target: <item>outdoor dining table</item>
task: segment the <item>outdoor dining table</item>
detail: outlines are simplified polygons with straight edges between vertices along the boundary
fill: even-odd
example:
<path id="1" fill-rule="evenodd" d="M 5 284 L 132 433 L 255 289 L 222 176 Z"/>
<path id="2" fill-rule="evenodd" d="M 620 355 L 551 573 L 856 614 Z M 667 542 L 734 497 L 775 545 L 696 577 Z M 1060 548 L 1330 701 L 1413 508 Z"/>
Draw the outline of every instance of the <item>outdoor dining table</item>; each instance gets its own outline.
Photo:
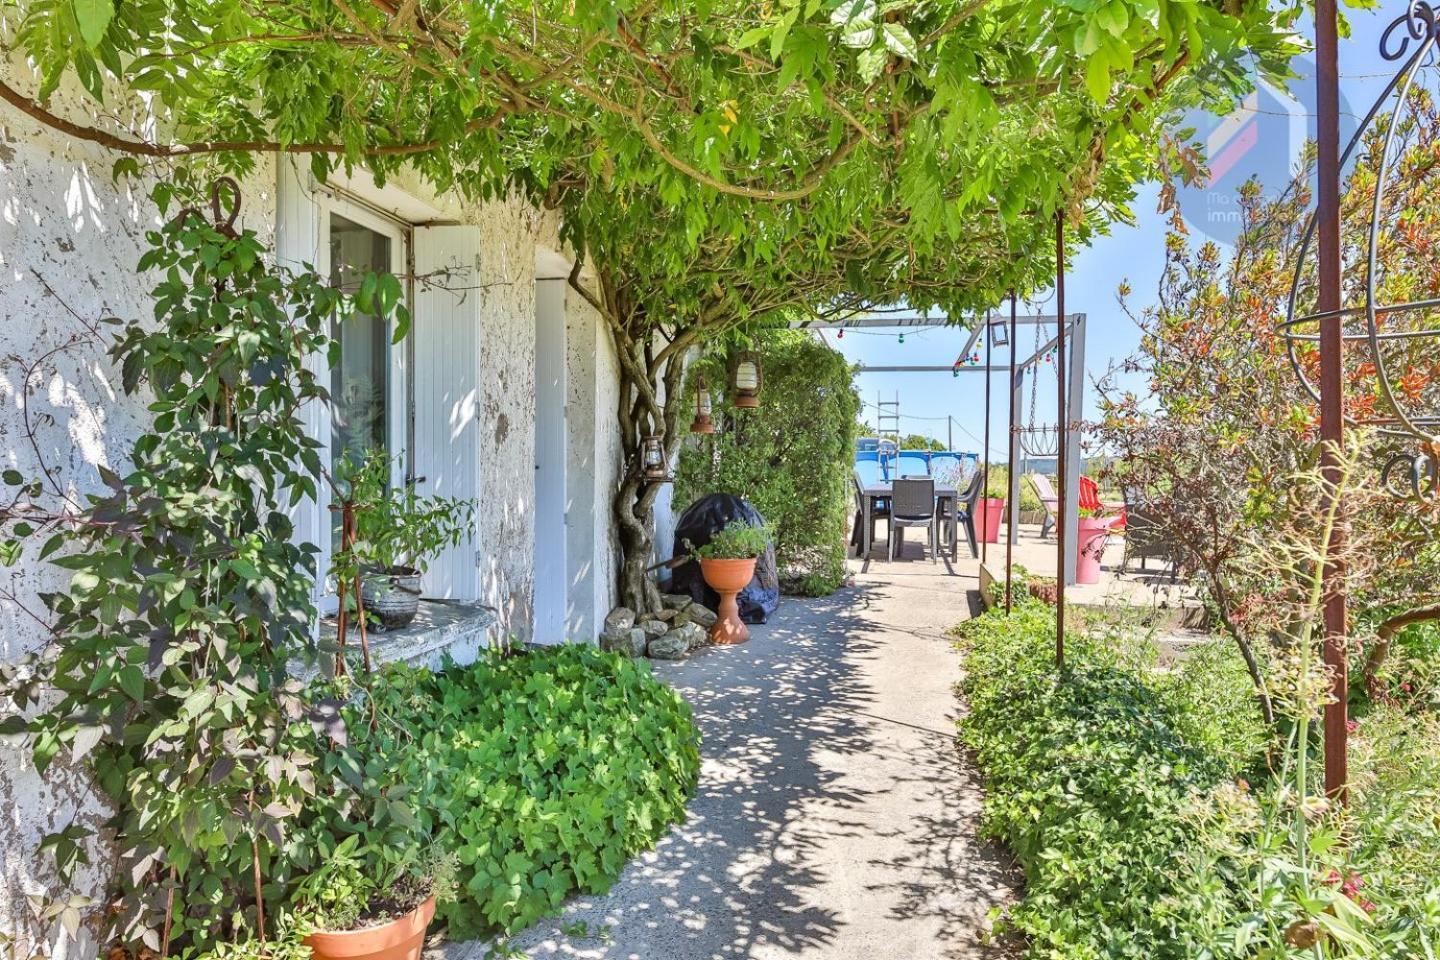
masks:
<path id="1" fill-rule="evenodd" d="M 875 480 L 865 483 L 861 488 L 862 511 L 862 558 L 868 558 L 872 546 L 871 527 L 872 512 L 877 501 L 889 499 L 894 496 L 891 481 Z M 948 502 L 949 506 L 948 517 L 949 553 L 952 561 L 958 560 L 958 492 L 955 484 L 936 481 L 935 486 L 936 507 L 937 511 Z"/>

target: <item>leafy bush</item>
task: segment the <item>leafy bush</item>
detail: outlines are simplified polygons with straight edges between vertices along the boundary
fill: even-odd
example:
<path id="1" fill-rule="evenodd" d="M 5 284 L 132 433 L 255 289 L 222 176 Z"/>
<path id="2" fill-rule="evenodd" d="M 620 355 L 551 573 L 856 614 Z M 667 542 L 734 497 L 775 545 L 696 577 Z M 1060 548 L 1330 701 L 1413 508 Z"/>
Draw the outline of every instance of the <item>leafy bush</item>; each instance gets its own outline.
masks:
<path id="1" fill-rule="evenodd" d="M 1268 732 L 1253 707 L 1247 674 L 1227 644 L 1206 644 L 1169 668 L 1159 668 L 1152 645 L 1125 628 L 1091 636 L 1067 633 L 1067 673 L 1057 681 L 1053 660 L 1053 612 L 1023 598 L 1011 617 L 989 613 L 961 627 L 967 674 L 963 687 L 972 707 L 961 728 L 987 777 L 984 829 L 1012 847 L 1026 875 L 1026 895 L 1008 917 L 1013 928 L 1029 938 L 1032 958 L 1402 958 L 1437 955 L 1440 907 L 1440 719 L 1382 707 L 1361 721 L 1354 739 L 1352 812 L 1343 815 L 1310 790 L 1296 803 L 1295 755 L 1276 751 L 1274 777 L 1267 768 Z M 1319 751 L 1313 737 L 1302 745 L 1306 755 Z"/>
<path id="2" fill-rule="evenodd" d="M 123 474 L 100 467 L 104 490 L 80 502 L 65 492 L 58 466 L 37 455 L 29 480 L 11 469 L 0 479 L 21 489 L 0 514 L 0 540 L 45 542 L 28 555 L 74 572 L 67 592 L 47 597 L 50 643 L 20 670 L 0 669 L 0 686 L 20 711 L 39 706 L 27 720 L 17 711 L 0 718 L 0 734 L 28 734 L 35 768 L 45 776 L 58 754 L 85 765 L 113 814 L 105 825 L 114 850 L 112 904 L 92 917 L 98 941 L 180 955 L 224 938 L 266 937 L 261 884 L 284 877 L 283 836 L 315 787 L 308 768 L 314 757 L 284 735 L 311 706 L 288 664 L 312 658 L 314 546 L 298 543 L 288 511 L 295 501 L 318 493 L 319 444 L 307 435 L 302 415 L 327 395 L 308 359 L 332 347 L 328 331 L 357 308 L 387 316 L 398 310 L 399 282 L 365 280 L 385 293 L 353 301 L 309 273 L 291 274 L 268 263 L 264 246 L 252 231 L 235 233 L 204 218 L 200 193 L 183 182 L 178 189 L 162 182 L 154 192 L 162 216 L 176 199 L 186 207 L 150 233 L 137 270 L 156 277 L 153 317 L 117 325 L 110 348 L 126 394 L 148 396 L 151 421 L 127 453 Z M 44 841 L 65 883 L 87 855 L 88 818 L 77 818 Z M 220 181 L 215 203 L 239 202 L 232 182 Z"/>
<path id="3" fill-rule="evenodd" d="M 842 355 L 802 332 L 783 330 L 767 332 L 756 345 L 765 369 L 758 410 L 732 413 L 722 418 L 723 432 L 686 445 L 678 460 L 675 495 L 677 503 L 686 504 L 707 493 L 724 492 L 742 496 L 757 508 L 771 527 L 784 588 L 808 596 L 832 593 L 844 579 L 852 499 L 850 487 L 859 399 L 853 387 L 851 367 Z M 693 413 L 696 378 L 703 376 L 714 397 L 720 398 L 726 382 L 726 358 L 718 354 L 699 359 L 690 370 L 684 423 Z"/>
<path id="4" fill-rule="evenodd" d="M 1199 749 L 1178 731 L 1164 698 L 1125 669 L 1118 651 L 1067 636 L 1067 660 L 1077 665 L 1057 684 L 1053 662 L 1053 614 L 1049 607 L 1023 600 L 1010 619 L 992 613 L 966 624 L 962 633 L 968 653 L 965 689 L 971 709 L 961 728 L 988 778 L 984 829 L 1012 847 L 1026 874 L 1026 897 L 1010 917 L 1014 927 L 1032 939 L 1034 957 L 1190 957 L 1175 939 L 1174 923 L 1156 905 L 1176 894 L 1175 853 L 1194 841 L 1182 815 L 1193 794 L 1219 781 L 1227 772 L 1225 762 Z"/>
<path id="5" fill-rule="evenodd" d="M 347 724 L 371 770 L 383 779 L 382 794 L 396 790 L 402 820 L 412 817 L 438 850 L 455 854 L 457 862 L 457 898 L 438 909 L 455 938 L 523 927 L 559 907 L 568 894 L 606 891 L 630 857 L 654 844 L 672 822 L 680 820 L 699 773 L 698 736 L 686 701 L 652 677 L 646 664 L 580 644 L 516 654 L 490 653 L 472 665 L 440 673 L 389 667 L 369 699 L 347 709 Z"/>

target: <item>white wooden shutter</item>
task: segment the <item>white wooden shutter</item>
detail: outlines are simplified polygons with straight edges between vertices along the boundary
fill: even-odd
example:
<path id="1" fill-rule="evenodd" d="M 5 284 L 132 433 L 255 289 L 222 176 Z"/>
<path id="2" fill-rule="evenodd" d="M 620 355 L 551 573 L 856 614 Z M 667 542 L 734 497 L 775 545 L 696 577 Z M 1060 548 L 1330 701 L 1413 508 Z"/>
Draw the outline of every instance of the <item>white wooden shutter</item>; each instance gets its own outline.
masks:
<path id="1" fill-rule="evenodd" d="M 481 230 L 473 226 L 434 226 L 414 229 L 415 293 L 412 333 L 414 340 L 413 395 L 414 399 L 413 470 L 419 493 L 478 500 L 480 468 L 479 391 L 481 319 L 481 294 L 478 289 Z M 431 561 L 422 585 L 426 597 L 473 600 L 480 596 L 475 536 L 472 528 L 470 538 Z"/>

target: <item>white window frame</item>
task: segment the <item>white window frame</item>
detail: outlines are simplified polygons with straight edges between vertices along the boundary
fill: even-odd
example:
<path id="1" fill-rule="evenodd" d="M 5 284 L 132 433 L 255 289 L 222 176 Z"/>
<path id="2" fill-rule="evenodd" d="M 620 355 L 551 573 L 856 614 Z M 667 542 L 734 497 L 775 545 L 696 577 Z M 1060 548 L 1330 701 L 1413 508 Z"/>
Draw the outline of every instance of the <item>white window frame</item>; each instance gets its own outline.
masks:
<path id="1" fill-rule="evenodd" d="M 392 260 L 389 271 L 401 276 L 408 275 L 411 255 L 411 229 L 409 225 L 382 214 L 337 192 L 317 190 L 313 195 L 317 216 L 316 272 L 328 282 L 332 272 L 330 257 L 331 215 L 337 215 L 391 239 Z M 393 339 L 393 317 L 387 329 L 388 381 L 386 395 L 386 426 L 387 452 L 392 459 L 391 484 L 396 488 L 407 482 L 410 459 L 410 367 L 411 334 L 396 344 Z M 320 552 L 317 561 L 321 584 L 318 599 L 322 613 L 331 614 L 338 610 L 336 587 L 328 575 L 331 556 L 331 494 L 328 484 L 321 483 L 315 528 Z M 328 470 L 332 463 L 332 417 L 328 411 L 317 423 L 321 462 Z M 412 297 L 409 282 L 402 282 L 402 303 L 410 310 Z M 321 358 L 328 390 L 330 369 L 327 361 Z"/>

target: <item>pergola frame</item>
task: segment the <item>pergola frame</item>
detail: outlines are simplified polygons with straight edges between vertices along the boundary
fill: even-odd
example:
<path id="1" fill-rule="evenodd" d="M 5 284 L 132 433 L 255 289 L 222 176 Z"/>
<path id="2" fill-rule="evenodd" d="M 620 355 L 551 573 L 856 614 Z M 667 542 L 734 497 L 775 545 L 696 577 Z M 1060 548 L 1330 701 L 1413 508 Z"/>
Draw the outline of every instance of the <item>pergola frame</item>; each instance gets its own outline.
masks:
<path id="1" fill-rule="evenodd" d="M 1008 449 L 1010 468 L 1008 497 L 1013 515 L 1017 515 L 1020 498 L 1019 441 L 1021 426 L 1017 421 L 1022 405 L 1024 377 L 1052 350 L 1062 346 L 1068 350 L 1065 407 L 1070 412 L 1083 410 L 1087 316 L 1083 313 L 1067 313 L 1062 333 L 1057 314 L 1016 315 L 1013 325 L 1016 329 L 1025 326 L 1055 327 L 1055 332 L 1026 359 L 1011 364 L 955 365 L 860 365 L 860 373 L 986 373 L 987 398 L 991 373 L 1011 373 L 1010 438 Z M 1072 412 L 1068 423 L 1061 423 L 1063 453 L 1056 467 L 1064 467 L 1060 490 L 1064 501 L 1057 535 L 1065 545 L 1078 543 L 1078 506 L 1083 424 Z M 834 329 L 932 327 L 951 326 L 949 318 L 899 311 L 893 314 L 876 312 L 844 319 L 797 322 L 791 325 L 801 329 Z M 1011 328 L 1011 318 L 1000 319 L 997 312 L 996 318 L 976 318 L 968 324 L 971 332 L 959 356 L 969 356 L 980 336 L 994 327 Z M 1076 556 L 1074 549 L 1066 551 L 1063 558 L 1063 578 L 1066 585 L 1075 584 Z M 1019 542 L 1017 529 L 1014 524 L 1009 525 L 1009 542 Z M 1017 337 L 1009 337 L 1009 349 L 1015 351 Z M 989 449 L 984 450 L 985 467 L 988 471 Z"/>

